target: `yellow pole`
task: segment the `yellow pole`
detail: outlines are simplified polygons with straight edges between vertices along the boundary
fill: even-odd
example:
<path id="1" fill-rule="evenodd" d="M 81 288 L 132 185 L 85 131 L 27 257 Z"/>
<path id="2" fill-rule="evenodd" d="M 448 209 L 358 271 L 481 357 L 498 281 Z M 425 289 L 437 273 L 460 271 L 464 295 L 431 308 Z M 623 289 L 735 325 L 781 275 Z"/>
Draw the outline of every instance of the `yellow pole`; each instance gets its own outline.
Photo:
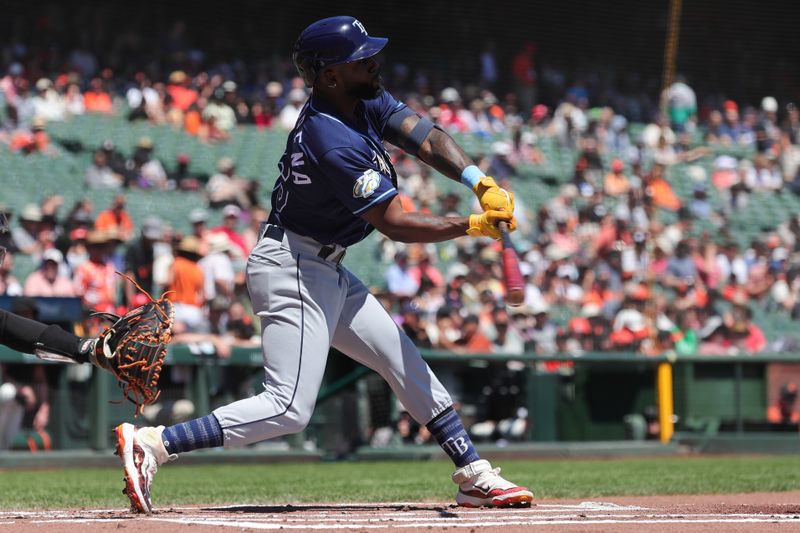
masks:
<path id="1" fill-rule="evenodd" d="M 657 389 L 659 416 L 660 438 L 661 442 L 665 444 L 670 441 L 674 432 L 673 418 L 674 410 L 673 396 L 672 367 L 670 363 L 666 362 L 659 363 L 657 371 Z"/>

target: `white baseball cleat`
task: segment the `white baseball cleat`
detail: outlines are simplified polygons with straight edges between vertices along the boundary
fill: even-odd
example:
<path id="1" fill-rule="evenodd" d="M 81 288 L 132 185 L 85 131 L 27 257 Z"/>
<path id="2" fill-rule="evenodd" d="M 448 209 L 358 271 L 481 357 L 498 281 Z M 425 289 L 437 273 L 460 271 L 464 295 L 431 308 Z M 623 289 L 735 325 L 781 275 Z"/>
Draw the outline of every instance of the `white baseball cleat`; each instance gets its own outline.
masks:
<path id="1" fill-rule="evenodd" d="M 169 455 L 164 447 L 161 437 L 164 426 L 137 428 L 129 423 L 123 423 L 116 427 L 117 446 L 115 454 L 119 456 L 123 462 L 125 487 L 122 492 L 127 495 L 131 503 L 131 510 L 137 512 L 151 514 L 153 509 L 150 494 L 150 488 L 158 467 L 165 462 L 177 458 L 177 454 Z"/>
<path id="2" fill-rule="evenodd" d="M 478 460 L 457 470 L 452 477 L 453 481 L 460 486 L 456 498 L 456 502 L 459 506 L 468 507 L 527 507 L 532 504 L 533 494 L 528 488 L 518 486 L 500 476 L 500 468 L 492 469 L 491 464 L 486 460 Z"/>

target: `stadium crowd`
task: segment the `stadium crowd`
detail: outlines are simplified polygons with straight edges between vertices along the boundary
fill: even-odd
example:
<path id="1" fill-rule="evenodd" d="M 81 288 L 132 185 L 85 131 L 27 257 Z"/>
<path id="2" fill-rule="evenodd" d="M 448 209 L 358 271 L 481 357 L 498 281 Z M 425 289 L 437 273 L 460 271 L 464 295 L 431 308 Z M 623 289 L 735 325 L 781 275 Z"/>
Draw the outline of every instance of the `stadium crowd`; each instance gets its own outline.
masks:
<path id="1" fill-rule="evenodd" d="M 385 265 L 384 283 L 374 291 L 403 330 L 421 347 L 460 353 L 569 354 L 609 351 L 644 354 L 749 354 L 795 346 L 791 338 L 768 338 L 753 319 L 755 310 L 800 316 L 800 215 L 790 218 L 744 247 L 729 232 L 729 221 L 747 208 L 751 193 L 790 191 L 800 195 L 800 115 L 794 103 L 767 95 L 757 102 L 738 102 L 718 94 L 697 96 L 685 79 L 678 78 L 661 97 L 643 85 L 618 84 L 609 76 L 572 72 L 537 63 L 536 47 L 525 43 L 507 66 L 499 61 L 489 44 L 476 59 L 480 74 L 477 84 L 445 82 L 398 63 L 384 69 L 386 86 L 415 110 L 459 138 L 491 139 L 491 151 L 472 154 L 482 169 L 513 192 L 528 186 L 524 174 L 554 165 L 549 145 L 571 154 L 571 172 L 548 200 L 535 210 L 516 194 L 517 242 L 527 287 L 523 307 L 505 306 L 498 243 L 464 237 L 442 246 L 402 245 L 381 239 L 374 258 Z M 269 206 L 259 186 L 268 188 L 274 176 L 241 177 L 232 158 L 220 158 L 210 176 L 192 174 L 186 153 L 164 162 L 154 156 L 154 140 L 142 136 L 131 153 L 123 153 L 112 138 L 101 143 L 80 179 L 88 188 L 118 191 L 110 205 L 94 205 L 87 198 L 68 207 L 58 195 L 22 206 L 0 205 L 12 221 L 12 235 L 3 237 L 10 251 L 0 269 L 0 295 L 21 297 L 18 310 L 36 316 L 35 304 L 23 297 L 79 297 L 88 315 L 78 327 L 83 335 L 96 333 L 102 324 L 87 311 L 121 312 L 143 302 L 144 295 L 114 272 L 125 272 L 150 294 L 170 290 L 176 307 L 176 339 L 225 358 L 233 346 L 260 343 L 244 282 L 244 264 Z M 204 143 L 226 143 L 241 127 L 290 131 L 309 94 L 289 63 L 216 61 L 189 43 L 179 22 L 169 29 L 164 55 L 156 62 L 124 34 L 104 48 L 85 40 L 62 50 L 49 50 L 45 40 L 29 45 L 3 44 L 0 59 L 1 143 L 18 158 L 34 152 L 56 157 L 64 148 L 48 136 L 48 125 L 85 114 L 102 114 L 171 127 Z M 468 196 L 446 192 L 427 167 L 389 146 L 406 208 L 442 214 L 467 212 L 479 208 Z M 126 209 L 126 192 L 132 189 L 200 191 L 206 199 L 190 213 L 191 232 L 177 232 L 156 216 L 135 221 Z M 679 167 L 692 178 L 691 198 L 676 193 L 672 177 Z M 29 255 L 38 268 L 24 279 L 14 277 L 14 258 Z M 139 58 L 134 69 L 118 60 L 127 52 Z M 500 89 L 498 72 L 504 70 L 513 87 Z M 45 427 L 47 415 L 38 412 L 35 427 Z M 404 440 L 418 439 L 406 426 Z M 720 210 L 710 198 L 722 198 Z M 698 224 L 716 231 L 697 231 Z"/>
<path id="2" fill-rule="evenodd" d="M 382 242 L 378 255 L 387 265 L 385 287 L 375 288 L 404 329 L 421 347 L 477 353 L 534 351 L 543 354 L 614 350 L 657 354 L 671 349 L 681 353 L 763 352 L 769 341 L 751 318 L 754 304 L 797 314 L 798 219 L 790 219 L 744 250 L 726 232 L 726 221 L 746 206 L 749 192 L 790 190 L 800 193 L 798 108 L 767 95 L 756 108 L 728 99 L 699 108 L 693 89 L 681 78 L 666 91 L 666 113 L 659 113 L 652 99 L 614 93 L 579 79 L 567 87 L 555 106 L 538 103 L 522 87 L 523 65 L 532 65 L 534 49 L 527 47 L 511 63 L 518 90 L 499 97 L 490 89 L 494 58 L 481 56 L 486 88 L 469 85 L 436 89 L 391 72 L 386 81 L 411 107 L 455 135 L 495 138 L 489 154 L 474 154 L 482 169 L 512 191 L 525 185 L 519 174 L 549 163 L 541 145 L 550 142 L 577 155 L 572 177 L 546 204 L 534 212 L 517 196 L 518 235 L 527 283 L 525 305 L 515 309 L 504 306 L 497 244 L 463 239 L 444 249 Z M 13 253 L 0 269 L 0 293 L 8 295 L 80 297 L 87 309 L 108 311 L 136 305 L 143 297 L 113 273 L 128 272 L 146 291 L 173 290 L 178 307 L 179 333 L 226 335 L 246 342 L 254 333 L 243 283 L 242 266 L 266 213 L 258 181 L 237 176 L 235 160 L 223 158 L 210 178 L 190 175 L 187 155 L 176 153 L 176 165 L 153 158 L 153 140 L 143 136 L 129 156 L 119 152 L 110 138 L 96 151 L 83 179 L 89 188 L 120 190 L 110 207 L 80 201 L 64 214 L 59 196 L 46 198 L 15 213 L 11 250 L 32 256 L 40 268 L 23 281 L 13 278 Z M 107 113 L 157 124 L 169 124 L 207 142 L 225 142 L 237 127 L 291 129 L 308 95 L 300 79 L 286 72 L 257 89 L 241 90 L 234 73 L 223 68 L 170 71 L 162 80 L 141 71 L 122 79 L 85 49 L 75 48 L 54 71 L 44 71 L 36 56 L 8 63 L 0 83 L 6 117 L 0 137 L 13 153 L 59 152 L 47 135 L 47 124 L 85 113 Z M 203 190 L 207 202 L 191 213 L 192 234 L 174 233 L 156 218 L 135 221 L 126 213 L 124 191 L 131 188 Z M 443 194 L 426 166 L 390 147 L 407 208 L 444 214 L 475 209 L 453 193 Z M 701 164 L 687 167 L 693 181 L 692 197 L 681 199 L 670 184 L 671 166 L 713 159 L 711 176 Z M 654 118 L 635 136 L 624 111 Z M 711 222 L 723 239 L 692 231 L 697 221 Z M 207 209 L 222 210 L 224 224 L 207 229 Z M 708 196 L 712 186 L 724 201 L 723 209 L 715 210 Z M 452 259 L 445 270 L 437 266 L 442 255 Z M 724 154 L 724 149 L 739 150 L 740 157 Z"/>

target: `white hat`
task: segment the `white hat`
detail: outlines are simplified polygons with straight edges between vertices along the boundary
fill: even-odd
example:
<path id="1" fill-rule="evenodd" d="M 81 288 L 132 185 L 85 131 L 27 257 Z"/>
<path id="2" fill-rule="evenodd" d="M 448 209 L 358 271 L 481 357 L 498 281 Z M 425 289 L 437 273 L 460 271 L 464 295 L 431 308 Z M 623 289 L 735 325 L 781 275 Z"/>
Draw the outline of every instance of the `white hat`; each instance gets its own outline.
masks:
<path id="1" fill-rule="evenodd" d="M 208 213 L 205 209 L 201 208 L 195 208 L 190 212 L 189 217 L 190 222 L 194 224 L 195 223 L 204 222 L 208 220 Z"/>
<path id="2" fill-rule="evenodd" d="M 41 210 L 38 205 L 34 204 L 27 204 L 23 209 L 19 217 L 22 220 L 28 221 L 39 222 L 42 220 L 42 214 Z"/>
<path id="3" fill-rule="evenodd" d="M 548 313 L 550 309 L 549 304 L 545 301 L 541 299 L 536 299 L 530 306 L 530 312 L 534 315 L 539 314 Z"/>
<path id="4" fill-rule="evenodd" d="M 762 99 L 761 106 L 762 110 L 766 112 L 777 112 L 778 106 L 778 102 L 773 96 L 767 96 Z"/>
<path id="5" fill-rule="evenodd" d="M 644 316 L 641 312 L 635 309 L 623 309 L 618 312 L 614 321 L 614 330 L 619 329 L 626 328 L 633 332 L 638 332 L 643 330 L 646 328 L 646 324 Z"/>
<path id="6" fill-rule="evenodd" d="M 161 239 L 163 235 L 163 223 L 158 217 L 150 216 L 143 221 L 142 228 L 142 233 L 144 237 L 150 240 L 156 241 Z"/>
<path id="7" fill-rule="evenodd" d="M 293 103 L 297 103 L 304 102 L 307 97 L 305 90 L 300 88 L 296 88 L 291 90 L 288 94 L 288 100 Z"/>
<path id="8" fill-rule="evenodd" d="M 266 92 L 268 97 L 276 98 L 280 96 L 283 92 L 283 87 L 281 83 L 276 81 L 272 81 L 266 84 Z"/>
<path id="9" fill-rule="evenodd" d="M 57 264 L 61 264 L 63 261 L 63 254 L 57 249 L 53 248 L 49 248 L 43 252 L 42 257 L 43 262 L 48 260 L 56 262 Z"/>
<path id="10" fill-rule="evenodd" d="M 572 254 L 568 251 L 554 244 L 550 244 L 547 248 L 545 253 L 548 259 L 552 261 L 556 261 L 566 259 Z"/>
<path id="11" fill-rule="evenodd" d="M 513 152 L 513 147 L 510 143 L 502 141 L 497 141 L 491 144 L 491 148 L 493 153 L 497 155 L 508 156 Z"/>
<path id="12" fill-rule="evenodd" d="M 466 276 L 469 272 L 469 268 L 462 263 L 453 263 L 449 268 L 447 272 L 448 278 L 453 279 L 460 276 Z"/>
<path id="13" fill-rule="evenodd" d="M 452 87 L 448 87 L 443 89 L 439 98 L 444 102 L 450 103 L 455 102 L 461 99 L 460 95 L 456 89 Z"/>
<path id="14" fill-rule="evenodd" d="M 234 204 L 229 204 L 224 207 L 222 212 L 224 217 L 228 217 L 231 216 L 235 217 L 239 217 L 241 213 L 241 208 Z"/>
<path id="15" fill-rule="evenodd" d="M 706 170 L 702 166 L 696 165 L 691 165 L 686 170 L 687 174 L 693 182 L 705 182 L 707 178 L 707 174 Z"/>
<path id="16" fill-rule="evenodd" d="M 715 159 L 714 163 L 714 167 L 718 169 L 727 170 L 732 170 L 736 169 L 737 165 L 737 158 L 727 155 L 721 155 Z"/>
<path id="17" fill-rule="evenodd" d="M 589 318 L 600 316 L 601 312 L 601 308 L 598 304 L 588 303 L 583 305 L 581 309 L 580 314 L 582 317 Z"/>
<path id="18" fill-rule="evenodd" d="M 209 254 L 228 252 L 231 248 L 230 238 L 224 233 L 217 232 L 209 234 L 208 241 Z"/>

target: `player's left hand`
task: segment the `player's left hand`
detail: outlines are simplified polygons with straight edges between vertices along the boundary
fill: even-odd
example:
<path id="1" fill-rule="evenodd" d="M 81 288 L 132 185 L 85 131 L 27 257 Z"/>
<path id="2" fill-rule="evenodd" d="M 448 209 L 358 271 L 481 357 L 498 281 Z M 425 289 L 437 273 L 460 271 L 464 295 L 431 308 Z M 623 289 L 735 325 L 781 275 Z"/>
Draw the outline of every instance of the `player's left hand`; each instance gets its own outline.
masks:
<path id="1" fill-rule="evenodd" d="M 480 202 L 481 208 L 485 211 L 502 211 L 514 213 L 514 194 L 498 186 L 493 177 L 483 176 L 473 189 Z"/>

